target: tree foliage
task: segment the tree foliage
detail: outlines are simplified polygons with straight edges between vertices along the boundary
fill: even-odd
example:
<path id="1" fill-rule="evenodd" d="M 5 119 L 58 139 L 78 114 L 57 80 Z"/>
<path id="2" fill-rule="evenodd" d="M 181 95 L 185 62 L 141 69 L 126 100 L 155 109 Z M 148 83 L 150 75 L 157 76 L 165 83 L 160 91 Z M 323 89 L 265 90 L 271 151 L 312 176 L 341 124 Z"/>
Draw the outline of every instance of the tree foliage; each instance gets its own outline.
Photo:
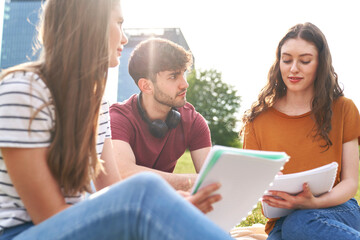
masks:
<path id="1" fill-rule="evenodd" d="M 194 70 L 189 74 L 187 78 L 189 85 L 187 93 L 187 99 L 196 109 L 206 119 L 210 129 L 213 144 L 237 147 L 241 145 L 238 137 L 238 133 L 235 129 L 237 121 L 236 114 L 240 106 L 241 101 L 241 97 L 237 96 L 237 92 L 233 86 L 227 84 L 222 81 L 222 74 L 216 70 L 212 69 L 210 70 L 198 71 Z"/>

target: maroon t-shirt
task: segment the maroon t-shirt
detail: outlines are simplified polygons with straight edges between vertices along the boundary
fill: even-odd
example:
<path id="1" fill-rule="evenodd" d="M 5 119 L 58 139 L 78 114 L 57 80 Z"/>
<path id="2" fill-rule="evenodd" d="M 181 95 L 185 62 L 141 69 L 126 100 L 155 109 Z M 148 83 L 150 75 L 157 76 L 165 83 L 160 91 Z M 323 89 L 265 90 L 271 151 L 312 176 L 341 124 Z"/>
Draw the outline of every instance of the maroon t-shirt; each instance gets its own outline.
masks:
<path id="1" fill-rule="evenodd" d="M 110 114 L 112 139 L 117 140 L 121 140 L 129 143 L 136 157 L 136 164 L 147 167 L 167 172 L 172 172 L 178 159 L 182 156 L 186 149 L 191 151 L 211 146 L 211 142 L 210 131 L 206 122 L 202 115 L 196 111 L 190 103 L 186 103 L 184 107 L 177 108 L 181 115 L 181 120 L 177 127 L 168 131 L 164 137 L 160 139 L 153 136 L 150 132 L 147 124 L 142 118 L 137 107 L 137 95 L 133 95 L 127 100 L 121 103 L 113 104 L 110 108 Z"/>

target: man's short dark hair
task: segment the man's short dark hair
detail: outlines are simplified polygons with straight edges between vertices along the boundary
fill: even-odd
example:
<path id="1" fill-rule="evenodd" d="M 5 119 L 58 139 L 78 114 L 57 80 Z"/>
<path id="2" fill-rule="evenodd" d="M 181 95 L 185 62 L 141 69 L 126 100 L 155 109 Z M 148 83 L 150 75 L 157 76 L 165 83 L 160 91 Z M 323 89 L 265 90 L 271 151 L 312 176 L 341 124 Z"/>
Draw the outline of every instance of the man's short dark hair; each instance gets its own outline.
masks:
<path id="1" fill-rule="evenodd" d="M 170 41 L 165 39 L 159 38 L 153 38 L 143 41 L 136 46 L 131 55 L 129 61 L 129 73 L 137 85 L 140 78 L 145 78 L 150 80 L 155 81 L 157 73 L 164 71 L 174 71 L 184 69 L 189 69 L 192 64 L 192 54 L 181 46 Z"/>

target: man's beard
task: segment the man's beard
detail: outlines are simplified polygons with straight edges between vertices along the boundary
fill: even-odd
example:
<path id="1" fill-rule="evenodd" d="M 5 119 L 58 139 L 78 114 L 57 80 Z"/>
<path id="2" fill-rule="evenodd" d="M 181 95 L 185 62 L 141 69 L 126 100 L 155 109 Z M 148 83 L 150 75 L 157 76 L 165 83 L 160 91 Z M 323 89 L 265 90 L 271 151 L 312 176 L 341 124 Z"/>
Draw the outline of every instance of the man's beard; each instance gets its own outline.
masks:
<path id="1" fill-rule="evenodd" d="M 178 108 L 184 106 L 186 102 L 186 97 L 183 98 L 183 99 L 176 101 L 176 97 L 174 98 L 163 92 L 158 88 L 155 85 L 154 99 L 159 103 L 165 105 L 169 107 L 173 107 Z M 177 96 L 185 91 L 185 89 L 181 91 L 175 95 Z"/>

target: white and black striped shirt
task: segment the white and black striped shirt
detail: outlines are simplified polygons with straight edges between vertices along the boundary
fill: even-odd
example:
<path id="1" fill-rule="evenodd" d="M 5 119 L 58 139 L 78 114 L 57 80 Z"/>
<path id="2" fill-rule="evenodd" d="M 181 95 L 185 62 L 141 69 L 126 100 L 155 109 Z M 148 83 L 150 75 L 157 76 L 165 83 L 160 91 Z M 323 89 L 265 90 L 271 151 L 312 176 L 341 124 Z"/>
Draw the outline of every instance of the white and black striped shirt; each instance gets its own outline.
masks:
<path id="1" fill-rule="evenodd" d="M 45 107 L 46 103 L 51 102 L 51 93 L 39 76 L 31 72 L 16 72 L 8 76 L 0 82 L 0 147 L 27 148 L 47 147 L 50 145 L 51 133 L 55 123 L 55 113 L 53 104 Z M 26 210 L 9 177 L 0 149 L 0 229 L 16 226 L 32 220 Z M 99 121 L 97 144 L 96 149 L 99 157 L 101 155 L 105 138 L 111 138 L 109 111 L 109 104 L 104 100 L 101 105 Z M 64 196 L 68 204 L 75 204 L 83 199 L 83 195 L 79 193 L 75 196 Z M 30 120 L 38 109 L 41 109 L 32 122 L 29 126 Z M 36 163 L 36 158 L 33 162 Z"/>

